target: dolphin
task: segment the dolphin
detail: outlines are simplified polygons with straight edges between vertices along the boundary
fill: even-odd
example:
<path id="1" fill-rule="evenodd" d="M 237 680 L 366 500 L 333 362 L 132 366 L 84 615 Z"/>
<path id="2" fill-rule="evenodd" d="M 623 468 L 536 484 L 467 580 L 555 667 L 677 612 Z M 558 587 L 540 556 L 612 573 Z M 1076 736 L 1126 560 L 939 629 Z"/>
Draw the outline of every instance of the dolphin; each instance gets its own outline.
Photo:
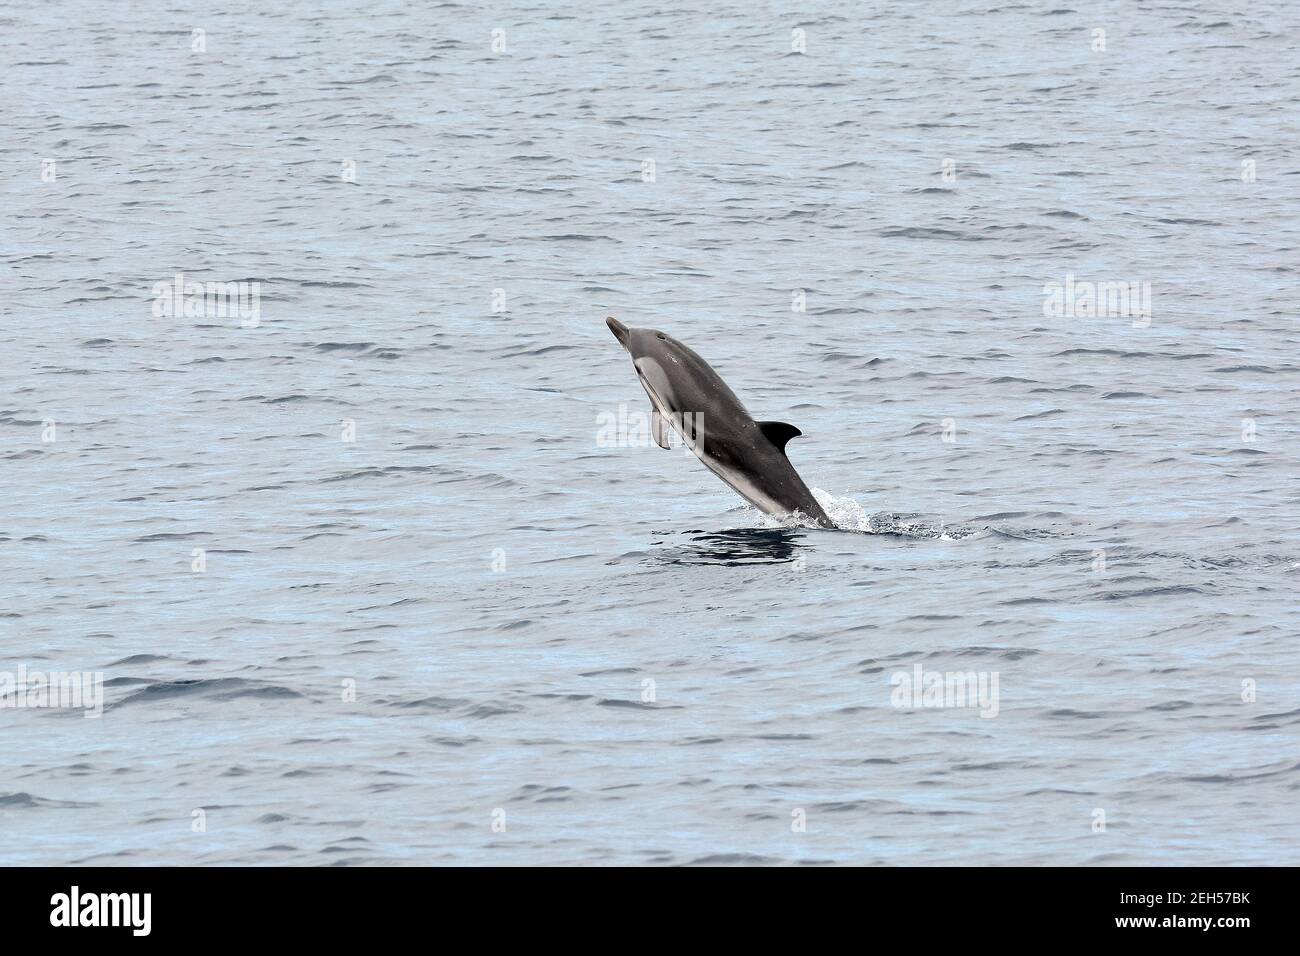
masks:
<path id="1" fill-rule="evenodd" d="M 785 448 L 789 439 L 803 434 L 794 426 L 785 422 L 755 421 L 726 383 L 695 351 L 660 330 L 629 327 L 610 316 L 606 324 L 631 357 L 639 379 L 651 401 L 652 436 L 661 447 L 669 449 L 668 428 L 670 424 L 705 466 L 752 504 L 767 514 L 782 515 L 799 512 L 823 528 L 836 528 L 787 458 Z"/>

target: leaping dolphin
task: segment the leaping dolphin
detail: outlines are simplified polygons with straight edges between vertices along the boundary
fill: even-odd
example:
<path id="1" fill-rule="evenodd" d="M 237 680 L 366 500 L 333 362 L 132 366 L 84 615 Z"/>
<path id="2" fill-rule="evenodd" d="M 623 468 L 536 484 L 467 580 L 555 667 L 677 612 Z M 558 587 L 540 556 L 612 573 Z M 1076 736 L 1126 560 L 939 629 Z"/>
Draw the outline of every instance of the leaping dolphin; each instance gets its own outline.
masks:
<path id="1" fill-rule="evenodd" d="M 785 445 L 792 438 L 802 434 L 795 426 L 782 422 L 756 422 L 720 376 L 696 352 L 660 330 L 629 327 L 609 316 L 606 325 L 631 356 L 638 376 L 652 403 L 652 434 L 658 445 L 667 449 L 669 424 L 707 467 L 744 498 L 767 514 L 782 515 L 798 512 L 825 528 L 836 528 L 785 455 Z"/>

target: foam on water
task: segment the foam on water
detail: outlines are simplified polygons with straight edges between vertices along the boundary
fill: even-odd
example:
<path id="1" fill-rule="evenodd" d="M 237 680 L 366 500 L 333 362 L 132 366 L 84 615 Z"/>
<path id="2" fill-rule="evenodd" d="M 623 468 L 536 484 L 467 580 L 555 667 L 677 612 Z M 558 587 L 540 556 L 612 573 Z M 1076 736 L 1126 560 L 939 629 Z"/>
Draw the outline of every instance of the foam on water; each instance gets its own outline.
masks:
<path id="1" fill-rule="evenodd" d="M 973 535 L 974 529 L 916 515 L 902 515 L 895 513 L 871 513 L 851 496 L 838 496 L 814 486 L 811 490 L 818 503 L 835 524 L 836 530 L 873 534 L 887 534 L 945 540 L 955 540 Z M 798 512 L 784 515 L 769 515 L 747 504 L 738 510 L 745 520 L 760 528 L 802 528 L 822 530 L 811 518 Z"/>

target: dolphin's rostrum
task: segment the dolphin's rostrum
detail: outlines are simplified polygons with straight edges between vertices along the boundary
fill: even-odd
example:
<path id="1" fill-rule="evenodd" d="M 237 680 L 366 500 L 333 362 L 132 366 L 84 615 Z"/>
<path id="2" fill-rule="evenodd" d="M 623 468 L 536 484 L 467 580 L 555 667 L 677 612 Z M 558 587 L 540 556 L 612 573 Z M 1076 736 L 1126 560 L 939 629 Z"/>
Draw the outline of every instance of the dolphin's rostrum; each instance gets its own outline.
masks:
<path id="1" fill-rule="evenodd" d="M 761 511 L 775 516 L 798 512 L 825 528 L 836 528 L 793 467 L 785 453 L 786 442 L 802 433 L 792 425 L 781 422 L 756 422 L 719 375 L 693 350 L 660 330 L 629 327 L 609 316 L 607 326 L 632 357 L 634 368 L 652 403 L 652 432 L 657 443 L 668 448 L 667 429 L 671 426 L 709 469 Z"/>

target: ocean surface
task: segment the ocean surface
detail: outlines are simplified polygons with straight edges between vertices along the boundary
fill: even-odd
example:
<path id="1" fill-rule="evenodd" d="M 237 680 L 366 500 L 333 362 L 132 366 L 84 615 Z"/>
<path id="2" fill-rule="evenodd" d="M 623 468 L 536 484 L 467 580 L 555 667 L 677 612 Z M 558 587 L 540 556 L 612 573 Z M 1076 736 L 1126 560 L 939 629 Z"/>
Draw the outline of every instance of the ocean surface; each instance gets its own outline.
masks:
<path id="1" fill-rule="evenodd" d="M 1300 864 L 1300 483 L 1300 149 L 1300 6 L 1279 0 L 1244 3 L 536 3 L 16 3 L 0 9 L 5 101 L 0 119 L 0 489 L 0 672 L 102 672 L 103 716 L 72 707 L 0 707 L 0 864 Z M 759 514 L 685 452 L 599 438 L 601 418 L 650 409 L 605 316 L 670 332 L 709 360 L 756 416 L 797 425 L 789 457 L 843 530 L 821 531 Z M 154 314 L 177 272 L 196 282 L 258 283 L 259 316 Z M 1150 283 L 1144 314 L 1048 314 L 1046 287 L 1067 283 Z M 996 707 L 898 697 L 908 679 L 969 673 L 997 691 Z"/>

